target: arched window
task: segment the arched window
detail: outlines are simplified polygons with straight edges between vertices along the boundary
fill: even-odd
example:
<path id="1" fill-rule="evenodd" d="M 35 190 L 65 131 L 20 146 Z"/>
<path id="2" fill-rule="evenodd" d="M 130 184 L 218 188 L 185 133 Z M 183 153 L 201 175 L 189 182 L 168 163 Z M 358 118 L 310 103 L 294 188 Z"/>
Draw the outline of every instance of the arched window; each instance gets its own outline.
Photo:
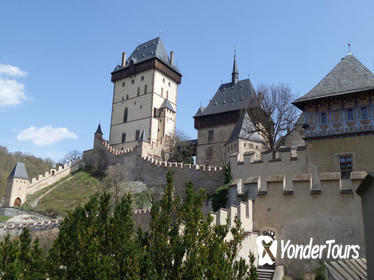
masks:
<path id="1" fill-rule="evenodd" d="M 128 116 L 128 108 L 126 107 L 124 111 L 124 115 L 123 120 L 124 123 L 127 122 Z"/>

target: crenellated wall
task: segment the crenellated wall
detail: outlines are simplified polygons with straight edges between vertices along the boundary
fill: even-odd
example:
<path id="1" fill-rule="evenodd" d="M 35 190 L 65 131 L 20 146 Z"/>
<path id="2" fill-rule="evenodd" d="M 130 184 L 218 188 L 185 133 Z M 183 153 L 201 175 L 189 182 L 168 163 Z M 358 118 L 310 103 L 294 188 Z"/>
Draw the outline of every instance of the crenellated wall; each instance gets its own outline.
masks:
<path id="1" fill-rule="evenodd" d="M 94 148 L 83 153 L 83 159 L 85 166 L 95 169 L 105 170 L 109 165 L 118 164 L 126 170 L 128 174 L 129 180 L 142 181 L 149 187 L 155 187 L 161 194 L 166 183 L 166 175 L 169 170 L 174 171 L 174 181 L 177 195 L 183 195 L 185 191 L 185 184 L 190 181 L 193 183 L 195 190 L 202 188 L 208 193 L 213 193 L 216 188 L 224 184 L 224 172 L 222 167 L 186 164 L 178 162 L 161 161 L 144 153 L 143 146 L 144 142 L 139 142 L 138 146 L 127 151 L 121 152 L 114 149 L 103 140 L 101 136 L 95 135 Z"/>
<path id="2" fill-rule="evenodd" d="M 257 266 L 258 254 L 256 243 L 256 240 L 258 236 L 258 233 L 253 231 L 253 201 L 249 200 L 246 202 L 239 202 L 238 205 L 230 205 L 229 209 L 221 208 L 215 213 L 209 213 L 213 218 L 212 225 L 228 225 L 230 228 L 235 226 L 235 217 L 238 217 L 241 223 L 241 227 L 243 228 L 244 232 L 244 238 L 241 244 L 241 247 L 238 253 L 238 258 L 242 257 L 249 265 L 249 253 L 251 252 L 255 255 L 256 259 L 256 264 Z M 232 235 L 230 231 L 226 237 L 226 240 L 229 241 L 232 239 Z"/>
<path id="3" fill-rule="evenodd" d="M 15 206 L 15 200 L 19 198 L 21 205 L 27 201 L 27 196 L 47 187 L 51 185 L 81 168 L 82 161 L 77 161 L 73 163 L 64 164 L 64 166 L 60 166 L 56 169 L 52 168 L 50 171 L 46 171 L 43 175 L 39 175 L 38 178 L 32 178 L 31 181 L 24 179 L 12 178 L 8 179 L 6 192 L 5 199 L 5 206 Z"/>
<path id="4" fill-rule="evenodd" d="M 360 257 L 365 257 L 365 253 L 361 206 L 361 199 L 354 191 L 366 176 L 368 170 L 356 170 L 351 172 L 350 179 L 341 179 L 341 174 L 334 166 L 322 168 L 314 164 L 315 155 L 311 155 L 308 146 L 304 147 L 281 149 L 273 160 L 271 153 L 262 154 L 262 159 L 255 159 L 252 154 L 245 154 L 243 161 L 238 161 L 235 154 L 231 156 L 230 160 L 234 181 L 230 187 L 228 205 L 237 204 L 240 199 L 250 198 L 253 202 L 253 231 L 261 233 L 267 230 L 275 232 L 277 242 L 290 240 L 294 244 L 307 244 L 312 236 L 314 244 L 324 244 L 328 240 L 335 240 L 337 244 L 348 245 L 360 245 Z M 277 265 L 284 265 L 286 274 L 296 276 L 303 271 L 311 271 L 319 266 L 319 260 L 292 260 L 280 258 L 280 246 L 278 246 Z M 331 156 L 326 152 L 325 157 Z M 370 169 L 370 164 L 366 167 Z M 343 145 L 342 150 L 346 149 Z"/>

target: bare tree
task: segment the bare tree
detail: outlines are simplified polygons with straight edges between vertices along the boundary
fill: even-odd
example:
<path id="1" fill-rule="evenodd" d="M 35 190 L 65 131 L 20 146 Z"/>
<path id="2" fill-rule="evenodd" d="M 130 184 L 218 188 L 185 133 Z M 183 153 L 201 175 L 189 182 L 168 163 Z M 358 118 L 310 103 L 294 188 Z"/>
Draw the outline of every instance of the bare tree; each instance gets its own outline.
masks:
<path id="1" fill-rule="evenodd" d="M 286 138 L 292 131 L 298 118 L 297 108 L 290 103 L 295 97 L 288 86 L 283 84 L 273 85 L 265 85 L 263 84 L 258 87 L 257 93 L 259 93 L 253 103 L 249 104 L 247 110 L 251 123 L 245 127 L 246 132 L 249 136 L 256 132 L 261 135 L 266 143 L 268 148 L 272 151 L 273 158 L 274 160 L 277 151 L 282 143 L 282 139 Z"/>
<path id="2" fill-rule="evenodd" d="M 63 160 L 63 164 L 64 163 L 74 162 L 80 159 L 82 155 L 82 153 L 76 150 L 72 151 L 65 155 L 65 156 Z"/>
<path id="3" fill-rule="evenodd" d="M 193 152 L 190 143 L 188 142 L 190 139 L 183 131 L 177 130 L 175 134 L 170 139 L 170 141 L 167 149 L 163 151 L 162 156 L 163 160 L 178 162 L 193 163 L 191 160 L 193 161 L 192 156 Z"/>
<path id="4" fill-rule="evenodd" d="M 128 180 L 128 173 L 126 169 L 122 166 L 117 164 L 118 165 L 112 165 L 107 167 L 105 174 L 104 180 L 104 190 L 113 193 L 114 203 L 116 203 L 121 195 L 121 188 L 123 183 Z"/>

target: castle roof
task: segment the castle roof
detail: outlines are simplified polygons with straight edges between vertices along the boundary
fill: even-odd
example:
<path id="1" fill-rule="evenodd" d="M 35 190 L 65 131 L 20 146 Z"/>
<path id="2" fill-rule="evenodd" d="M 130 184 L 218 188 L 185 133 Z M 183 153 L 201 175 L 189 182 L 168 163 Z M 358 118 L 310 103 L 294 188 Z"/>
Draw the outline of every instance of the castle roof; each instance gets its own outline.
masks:
<path id="1" fill-rule="evenodd" d="M 293 103 L 296 107 L 307 101 L 333 96 L 344 95 L 344 94 L 374 89 L 374 77 L 373 73 L 360 62 L 356 57 L 350 54 L 341 59 L 341 60 L 316 86 L 305 95 L 297 99 Z"/>
<path id="2" fill-rule="evenodd" d="M 205 109 L 199 108 L 198 112 L 195 114 L 194 118 L 203 116 L 210 115 L 232 111 L 240 110 L 246 107 L 253 102 L 254 98 L 256 95 L 255 91 L 249 79 L 246 79 L 235 82 L 237 83 L 226 83 L 221 85 L 214 96 L 211 100 L 208 105 Z"/>
<path id="3" fill-rule="evenodd" d="M 249 131 L 253 125 L 246 110 L 244 110 L 241 114 L 241 115 L 232 133 L 227 142 L 227 144 L 237 139 L 244 139 L 256 142 L 263 142 L 263 140 L 259 133 L 255 132 L 256 133 L 250 133 L 250 131 Z"/>
<path id="4" fill-rule="evenodd" d="M 17 162 L 14 168 L 8 177 L 8 178 L 12 178 L 25 179 L 29 180 L 29 177 L 24 163 L 20 162 Z"/>
<path id="5" fill-rule="evenodd" d="M 175 113 L 176 112 L 173 106 L 168 99 L 165 99 L 165 100 L 162 105 L 161 108 L 166 108 L 170 110 Z"/>
<path id="6" fill-rule="evenodd" d="M 100 123 L 99 124 L 95 133 L 95 134 L 99 134 L 103 135 Z"/>
<path id="7" fill-rule="evenodd" d="M 113 72 L 120 70 L 128 66 L 131 61 L 135 64 L 143 62 L 154 58 L 158 59 L 178 73 L 180 74 L 180 70 L 176 65 L 172 64 L 170 59 L 166 51 L 166 49 L 160 37 L 155 38 L 144 43 L 138 45 L 129 57 L 124 67 L 119 65 L 115 68 Z"/>

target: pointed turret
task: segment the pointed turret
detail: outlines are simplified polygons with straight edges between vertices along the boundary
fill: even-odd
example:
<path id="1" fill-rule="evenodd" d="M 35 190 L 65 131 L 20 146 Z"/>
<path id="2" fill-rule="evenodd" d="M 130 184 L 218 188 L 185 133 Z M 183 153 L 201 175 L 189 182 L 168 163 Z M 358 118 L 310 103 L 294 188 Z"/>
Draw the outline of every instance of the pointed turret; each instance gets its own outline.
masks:
<path id="1" fill-rule="evenodd" d="M 8 179 L 15 178 L 20 179 L 24 179 L 29 180 L 29 177 L 26 168 L 25 164 L 21 162 L 17 162 L 14 168 L 8 177 Z"/>
<path id="2" fill-rule="evenodd" d="M 102 132 L 100 122 L 95 133 L 95 135 L 99 135 L 103 136 L 103 133 Z"/>
<path id="3" fill-rule="evenodd" d="M 233 64 L 232 79 L 232 83 L 235 85 L 238 81 L 239 76 L 237 64 L 236 57 L 236 50 L 234 50 L 234 59 Z"/>

